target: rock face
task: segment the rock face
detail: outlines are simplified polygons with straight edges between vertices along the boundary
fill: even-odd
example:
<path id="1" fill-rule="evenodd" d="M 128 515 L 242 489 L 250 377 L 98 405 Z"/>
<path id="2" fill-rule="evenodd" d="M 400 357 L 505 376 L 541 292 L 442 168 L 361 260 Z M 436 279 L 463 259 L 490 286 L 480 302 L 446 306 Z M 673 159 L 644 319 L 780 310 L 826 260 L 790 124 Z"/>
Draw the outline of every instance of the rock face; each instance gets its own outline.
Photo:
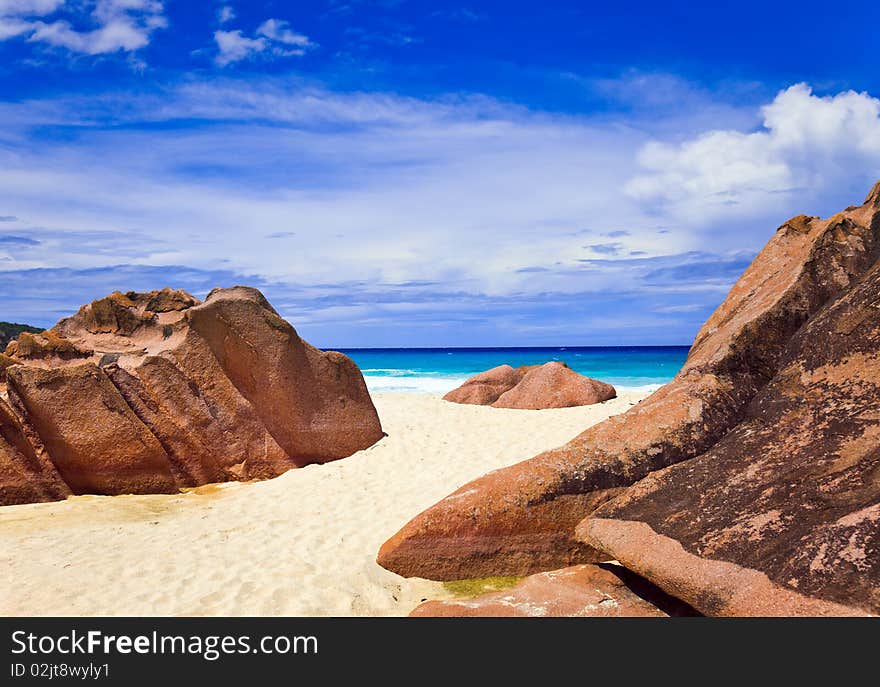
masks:
<path id="1" fill-rule="evenodd" d="M 534 409 L 560 408 L 587 405 L 612 399 L 617 395 L 613 386 L 576 373 L 563 363 L 553 361 L 537 366 L 525 366 L 515 369 L 508 365 L 503 365 L 479 374 L 469 379 L 461 386 L 445 395 L 444 400 L 466 404 L 488 405 L 499 408 Z"/>
<path id="2" fill-rule="evenodd" d="M 471 599 L 426 602 L 417 607 L 410 615 L 414 617 L 661 617 L 699 615 L 688 606 L 670 597 L 650 583 L 620 566 L 610 565 L 597 566 L 585 564 L 554 571 L 535 574 L 524 579 L 511 589 L 484 594 Z"/>
<path id="3" fill-rule="evenodd" d="M 654 473 L 601 508 L 579 526 L 577 535 L 592 546 L 601 549 L 702 611 L 714 615 L 843 614 L 842 604 L 856 611 L 880 614 L 880 261 L 858 284 L 815 316 L 792 338 L 776 376 L 748 404 L 741 422 L 708 451 L 698 457 Z M 797 594 L 808 598 L 798 603 Z"/>
<path id="4" fill-rule="evenodd" d="M 66 498 L 71 492 L 54 467 L 29 441 L 24 427 L 10 407 L 0 399 L 0 504 L 7 505 L 54 500 Z"/>
<path id="5" fill-rule="evenodd" d="M 421 514 L 382 546 L 378 563 L 399 574 L 445 580 L 528 573 L 609 559 L 608 548 L 594 532 L 574 533 L 579 521 L 650 473 L 700 456 L 713 448 L 740 423 L 750 421 L 757 408 L 782 412 L 773 396 L 759 395 L 765 405 L 749 405 L 772 381 L 776 389 L 798 389 L 800 403 L 821 415 L 816 385 L 794 379 L 799 368 L 789 368 L 806 331 L 824 331 L 804 326 L 809 320 L 824 318 L 830 303 L 851 292 L 875 264 L 880 248 L 880 183 L 862 206 L 852 207 L 826 220 L 799 216 L 783 225 L 733 287 L 730 294 L 699 331 L 686 363 L 675 379 L 626 413 L 590 428 L 565 446 L 475 480 Z M 838 353 L 838 391 L 861 389 L 855 379 L 846 382 L 846 357 L 842 334 L 827 328 L 823 340 L 814 342 L 816 356 L 823 346 L 829 360 Z M 860 464 L 851 475 L 852 483 L 834 488 L 851 500 L 866 491 L 871 465 L 851 452 L 844 454 Z M 816 465 L 829 446 L 824 442 L 804 445 L 802 461 Z M 876 288 L 872 306 L 860 310 L 865 320 L 852 328 L 867 327 L 877 313 Z M 877 451 L 877 442 L 864 435 L 864 451 Z M 843 397 L 837 407 L 840 411 L 856 399 Z M 805 406 L 800 422 L 805 426 L 811 418 Z M 788 429 L 798 435 L 795 414 Z M 854 404 L 862 414 L 867 413 L 863 400 Z M 817 433 L 804 433 L 802 438 L 816 441 Z M 694 463 L 703 465 L 710 483 L 708 460 Z M 871 424 L 870 416 L 862 415 L 860 422 Z M 837 428 L 833 422 L 825 428 L 833 434 Z M 678 470 L 691 469 L 686 462 Z"/>
<path id="6" fill-rule="evenodd" d="M 108 376 L 94 363 L 86 363 L 71 367 L 48 369 L 19 365 L 9 368 L 8 381 L 26 415 L 27 420 L 40 438 L 55 467 L 73 493 L 111 494 L 128 493 L 169 493 L 177 490 L 168 457 L 160 443 L 126 403 Z"/>
<path id="7" fill-rule="evenodd" d="M 0 505 L 63 498 L 69 494 L 161 493 L 229 479 L 260 479 L 276 476 L 291 468 L 344 458 L 382 438 L 380 423 L 361 374 L 353 362 L 342 354 L 317 350 L 301 340 L 293 329 L 254 288 L 215 289 L 202 304 L 185 292 L 167 289 L 146 293 L 116 293 L 96 301 L 43 333 L 25 333 L 9 344 L 1 362 L 10 406 L 0 406 L 4 442 L 0 446 Z"/>

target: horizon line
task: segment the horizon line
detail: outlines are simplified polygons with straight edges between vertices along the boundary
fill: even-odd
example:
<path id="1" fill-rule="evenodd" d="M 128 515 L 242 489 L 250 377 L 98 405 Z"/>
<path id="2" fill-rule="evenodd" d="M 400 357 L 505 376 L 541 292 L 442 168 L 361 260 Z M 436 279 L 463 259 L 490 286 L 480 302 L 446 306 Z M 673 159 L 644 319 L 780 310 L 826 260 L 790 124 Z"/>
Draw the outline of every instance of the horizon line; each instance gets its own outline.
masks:
<path id="1" fill-rule="evenodd" d="M 532 349 L 536 350 L 543 349 L 554 349 L 558 350 L 577 349 L 628 348 L 690 348 L 692 344 L 649 344 L 645 345 L 575 345 L 559 346 L 555 345 L 539 346 L 428 346 L 402 347 L 391 347 L 387 346 L 367 347 L 348 346 L 344 347 L 320 346 L 321 350 L 352 351 L 357 350 L 361 351 L 402 350 L 422 351 L 435 350 L 468 350 L 472 351 L 493 350 Z"/>

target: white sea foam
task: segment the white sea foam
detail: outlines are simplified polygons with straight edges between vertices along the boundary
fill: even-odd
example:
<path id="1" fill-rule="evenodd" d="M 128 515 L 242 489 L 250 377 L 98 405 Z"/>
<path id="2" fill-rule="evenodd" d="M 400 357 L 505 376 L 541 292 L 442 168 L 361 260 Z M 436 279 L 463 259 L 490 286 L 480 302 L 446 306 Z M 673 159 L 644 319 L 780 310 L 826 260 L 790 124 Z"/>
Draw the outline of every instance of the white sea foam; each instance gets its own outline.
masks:
<path id="1" fill-rule="evenodd" d="M 368 389 L 372 392 L 445 393 L 459 386 L 468 379 L 470 375 L 450 376 L 408 376 L 413 371 L 399 370 L 364 369 L 364 376 Z M 640 385 L 615 385 L 618 391 L 626 392 L 651 393 L 660 388 L 663 384 L 655 383 Z M 386 374 L 378 376 L 370 372 L 385 372 Z"/>
<path id="2" fill-rule="evenodd" d="M 421 393 L 445 393 L 461 385 L 468 377 L 468 375 L 443 377 L 409 376 L 398 375 L 392 376 L 377 376 L 368 374 L 371 370 L 364 370 L 364 376 L 368 389 L 372 392 L 398 392 Z"/>
<path id="3" fill-rule="evenodd" d="M 362 373 L 366 376 L 390 376 L 395 377 L 418 376 L 418 370 L 395 368 L 363 368 Z"/>
<path id="4" fill-rule="evenodd" d="M 619 391 L 628 392 L 651 393 L 657 390 L 663 386 L 663 384 L 657 383 L 653 383 L 649 384 L 631 386 L 623 385 L 615 385 L 615 388 Z"/>

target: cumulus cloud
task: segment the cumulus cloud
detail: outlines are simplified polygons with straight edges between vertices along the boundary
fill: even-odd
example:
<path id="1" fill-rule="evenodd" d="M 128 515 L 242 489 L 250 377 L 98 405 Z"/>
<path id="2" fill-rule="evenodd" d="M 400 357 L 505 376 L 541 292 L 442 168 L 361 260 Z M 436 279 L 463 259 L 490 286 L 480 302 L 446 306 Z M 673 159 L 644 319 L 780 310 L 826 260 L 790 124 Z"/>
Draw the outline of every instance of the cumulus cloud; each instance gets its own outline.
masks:
<path id="1" fill-rule="evenodd" d="M 0 0 L 0 41 L 18 37 L 26 37 L 28 41 L 66 49 L 72 52 L 90 55 L 105 54 L 119 51 L 132 52 L 148 45 L 152 32 L 167 25 L 162 4 L 159 0 L 96 0 L 84 3 L 59 0 Z"/>
<path id="2" fill-rule="evenodd" d="M 772 102 L 761 108 L 763 123 L 757 131 L 721 130 L 708 131 L 681 143 L 650 142 L 640 151 L 638 159 L 644 171 L 628 183 L 626 190 L 630 196 L 682 220 L 697 221 L 712 216 L 736 214 L 730 207 L 739 206 L 744 213 L 754 213 L 778 202 L 778 195 L 820 195 L 850 181 L 861 187 L 880 176 L 880 100 L 866 93 L 847 92 L 820 97 L 806 84 L 798 84 L 779 92 Z"/>
<path id="3" fill-rule="evenodd" d="M 214 37 L 218 50 L 215 62 L 220 66 L 225 66 L 260 55 L 274 57 L 301 56 L 316 46 L 308 37 L 292 30 L 288 22 L 276 19 L 268 19 L 259 25 L 254 35 L 250 37 L 245 35 L 242 30 L 215 30 Z"/>

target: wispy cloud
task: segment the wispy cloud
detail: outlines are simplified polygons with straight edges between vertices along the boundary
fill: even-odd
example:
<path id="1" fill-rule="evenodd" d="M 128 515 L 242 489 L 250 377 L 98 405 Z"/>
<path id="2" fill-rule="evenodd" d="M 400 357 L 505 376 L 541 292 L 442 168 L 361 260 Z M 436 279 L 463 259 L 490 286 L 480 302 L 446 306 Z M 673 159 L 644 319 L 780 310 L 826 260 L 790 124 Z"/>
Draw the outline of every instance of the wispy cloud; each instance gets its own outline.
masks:
<path id="1" fill-rule="evenodd" d="M 300 50 L 299 54 L 304 54 L 301 52 L 313 45 L 307 36 L 296 32 L 291 29 L 288 22 L 276 19 L 268 19 L 259 26 L 256 33 L 273 41 L 288 46 L 294 46 Z"/>
<path id="2" fill-rule="evenodd" d="M 465 277 L 487 291 L 502 292 L 516 286 L 515 269 L 541 259 L 550 267 L 560 261 L 568 265 L 590 254 L 574 234 L 587 220 L 611 228 L 642 221 L 629 207 L 605 207 L 634 169 L 618 150 L 635 150 L 646 139 L 591 126 L 588 122 L 530 112 L 483 98 L 426 101 L 383 94 L 339 94 L 286 82 L 266 81 L 260 86 L 231 82 L 189 84 L 156 97 L 37 103 L 0 110 L 5 122 L 18 122 L 20 145 L 0 174 L 4 206 L 38 226 L 82 230 L 135 230 L 150 233 L 153 247 L 169 242 L 167 262 L 205 264 L 228 258 L 242 271 L 323 281 L 335 273 L 359 279 L 413 280 L 425 276 L 457 283 Z M 293 255 L 286 255 L 257 237 L 294 231 L 299 239 Z M 628 237 L 626 248 L 657 251 L 661 242 L 654 234 Z M 42 250 L 43 265 L 64 266 L 70 255 Z M 39 123 L 42 143 L 34 143 L 27 130 Z M 181 240 L 192 234 L 214 246 Z M 55 130 L 61 139 L 50 143 Z"/>
<path id="3" fill-rule="evenodd" d="M 225 66 L 258 56 L 270 58 L 278 58 L 304 55 L 307 51 L 318 47 L 308 37 L 291 29 L 287 21 L 276 19 L 268 19 L 258 26 L 253 36 L 246 36 L 241 29 L 215 31 L 214 38 L 218 51 L 215 61 L 220 66 Z"/>
<path id="4" fill-rule="evenodd" d="M 350 42 L 360 47 L 379 44 L 395 47 L 403 47 L 423 42 L 421 38 L 413 34 L 411 27 L 405 26 L 396 26 L 381 30 L 371 30 L 354 26 L 346 29 L 345 34 Z"/>
<path id="5" fill-rule="evenodd" d="M 745 218 L 739 206 L 725 205 L 704 216 L 684 216 L 678 205 L 622 190 L 662 171 L 647 168 L 639 154 L 652 140 L 675 153 L 683 144 L 666 136 L 672 124 L 649 117 L 629 119 L 549 114 L 479 96 L 418 99 L 383 93 L 341 93 L 293 79 L 189 81 L 152 94 L 109 93 L 100 98 L 64 98 L 0 104 L 0 208 L 22 219 L 9 234 L 41 242 L 0 245 L 0 270 L 12 293 L 34 269 L 46 279 L 39 305 L 0 297 L 0 310 L 32 306 L 36 312 L 70 311 L 85 299 L 85 291 L 64 288 L 73 273 L 94 297 L 113 283 L 129 288 L 249 282 L 262 287 L 307 336 L 327 345 L 443 345 L 437 332 L 455 333 L 465 321 L 475 343 L 612 343 L 611 327 L 618 343 L 686 343 L 747 262 L 781 222 L 794 213 L 837 210 L 865 193 L 867 182 L 854 193 L 851 180 L 876 172 L 879 158 L 851 156 L 849 174 L 810 176 L 807 197 L 783 194 Z M 716 124 L 745 138 L 757 132 L 737 129 L 739 114 Z M 795 128 L 814 141 L 811 115 L 803 114 Z M 695 175 L 686 158 L 676 159 L 677 174 Z M 826 101 L 809 95 L 806 109 L 824 105 Z M 51 295 L 46 275 L 58 275 Z"/>
<path id="6" fill-rule="evenodd" d="M 379 338 L 382 312 L 395 312 L 400 322 L 424 321 L 436 300 L 451 313 L 457 300 L 485 303 L 493 298 L 522 299 L 607 288 L 599 270 L 587 270 L 577 261 L 591 255 L 577 233 L 588 221 L 599 232 L 644 222 L 633 208 L 608 204 L 635 169 L 620 150 L 635 151 L 646 139 L 643 135 L 613 130 L 571 117 L 546 115 L 481 97 L 422 100 L 380 93 L 338 93 L 286 80 L 190 82 L 155 95 L 110 94 L 101 98 L 73 98 L 0 105 L 0 123 L 6 146 L 0 149 L 0 206 L 28 221 L 29 234 L 43 245 L 14 247 L 0 270 L 62 269 L 91 270 L 126 265 L 227 271 L 271 284 L 346 284 L 348 303 L 304 316 L 303 302 L 297 299 L 287 312 L 326 341 L 358 312 L 357 321 Z M 623 237 L 627 248 L 655 252 L 689 248 L 686 235 L 661 243 L 655 231 Z M 428 283 L 421 297 L 407 305 L 397 302 L 400 284 Z M 74 294 L 58 290 L 58 298 L 75 306 Z M 534 265 L 547 272 L 516 272 Z"/>
<path id="7" fill-rule="evenodd" d="M 96 55 L 120 51 L 134 52 L 148 45 L 153 32 L 168 25 L 162 3 L 157 0 L 95 0 L 84 2 L 57 0 L 1 0 L 0 5 L 0 40 L 26 38 L 29 42 L 67 50 L 74 53 Z"/>
<path id="8" fill-rule="evenodd" d="M 219 23 L 224 24 L 236 18 L 236 12 L 232 6 L 227 5 L 221 7 L 217 12 L 217 19 Z"/>
<path id="9" fill-rule="evenodd" d="M 432 12 L 432 16 L 439 17 L 463 23 L 474 23 L 488 20 L 488 15 L 477 11 L 469 7 L 461 7 L 459 8 Z"/>
<path id="10" fill-rule="evenodd" d="M 324 347 L 418 345 L 425 346 L 462 345 L 461 330 L 467 330 L 470 345 L 496 345 L 501 342 L 557 345 L 561 342 L 598 345 L 673 344 L 682 343 L 681 332 L 698 328 L 726 287 L 719 282 L 658 277 L 652 290 L 645 290 L 641 279 L 654 269 L 710 260 L 711 255 L 693 253 L 654 259 L 632 265 L 608 260 L 601 266 L 615 286 L 552 294 L 540 293 L 487 294 L 431 280 L 394 281 L 337 279 L 329 282 L 281 281 L 227 269 L 197 269 L 180 265 L 154 266 L 121 264 L 89 269 L 49 268 L 0 272 L 0 293 L 21 293 L 21 298 L 0 302 L 0 320 L 26 321 L 41 326 L 49 326 L 75 309 L 68 302 L 77 304 L 91 301 L 114 290 L 148 290 L 167 285 L 182 288 L 202 298 L 214 287 L 245 283 L 262 289 L 281 315 L 287 317 L 309 341 Z M 591 264 L 568 276 L 581 277 L 600 268 Z M 546 268 L 523 268 L 524 277 L 534 276 Z"/>
<path id="11" fill-rule="evenodd" d="M 621 243 L 605 243 L 603 244 L 592 244 L 587 247 L 593 252 L 605 255 L 617 255 L 620 253 L 623 246 Z"/>
<path id="12" fill-rule="evenodd" d="M 44 16 L 57 10 L 60 6 L 64 4 L 65 0 L 0 0 L 0 17 L 11 16 L 23 17 L 38 16 Z"/>
<path id="13" fill-rule="evenodd" d="M 245 37 L 240 29 L 231 31 L 219 30 L 214 32 L 214 39 L 218 49 L 218 53 L 215 61 L 220 66 L 225 66 L 248 58 L 265 50 L 268 42 L 262 37 L 252 38 Z"/>
<path id="14" fill-rule="evenodd" d="M 10 235 L 0 235 L 0 245 L 40 246 L 41 242 L 30 237 Z"/>

